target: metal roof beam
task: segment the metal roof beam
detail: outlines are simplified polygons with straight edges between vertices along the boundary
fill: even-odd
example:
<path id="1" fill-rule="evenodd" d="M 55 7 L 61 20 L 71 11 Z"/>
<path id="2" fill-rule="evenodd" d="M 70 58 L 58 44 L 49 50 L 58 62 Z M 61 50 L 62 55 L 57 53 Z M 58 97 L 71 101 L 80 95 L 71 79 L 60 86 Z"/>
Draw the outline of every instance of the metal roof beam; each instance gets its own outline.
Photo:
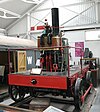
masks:
<path id="1" fill-rule="evenodd" d="M 93 0 L 91 1 L 87 1 L 76 3 L 70 4 L 59 6 L 60 7 L 68 7 L 72 6 L 83 5 L 87 4 L 92 3 L 95 1 Z"/>
<path id="2" fill-rule="evenodd" d="M 26 3 L 37 4 L 39 4 L 40 0 L 20 0 Z"/>
<path id="3" fill-rule="evenodd" d="M 11 24 L 5 29 L 8 30 L 14 26 L 16 24 L 23 18 L 28 14 L 32 12 L 34 10 L 40 6 L 45 2 L 49 0 L 44 1 L 46 0 L 41 0 L 41 3 L 40 3 L 35 6 L 33 4 L 33 7 L 24 14 L 17 20 Z"/>
<path id="4" fill-rule="evenodd" d="M 80 15 L 81 15 L 88 10 L 96 4 L 93 4 L 93 5 L 83 11 L 79 13 L 75 16 L 71 18 L 60 25 L 62 26 L 74 19 Z"/>
<path id="5" fill-rule="evenodd" d="M 99 22 L 95 20 L 97 19 L 94 19 L 85 15 L 81 14 L 82 15 L 81 16 L 94 22 Z M 63 8 L 65 9 L 78 15 L 80 15 L 80 13 L 77 12 L 69 9 L 67 8 Z"/>
<path id="6" fill-rule="evenodd" d="M 93 0 L 92 1 L 88 1 L 76 3 L 64 5 L 58 6 L 63 8 L 67 7 L 80 5 L 85 4 L 83 5 L 91 3 L 95 3 L 95 1 Z M 49 7 L 49 8 L 40 9 L 33 11 L 35 12 L 42 11 L 49 10 L 53 7 Z"/>
<path id="7" fill-rule="evenodd" d="M 7 31 L 4 29 L 0 28 L 0 33 L 5 33 Z"/>
<path id="8" fill-rule="evenodd" d="M 4 9 L 5 8 L 0 8 L 0 12 L 2 12 L 2 14 L 0 14 L 0 17 L 3 18 L 20 18 L 20 15 L 8 10 Z M 10 16 L 7 16 L 7 14 L 10 14 Z"/>
<path id="9" fill-rule="evenodd" d="M 70 31 L 81 30 L 94 29 L 100 29 L 100 24 L 88 24 L 84 25 L 74 26 L 64 26 L 64 28 L 60 28 L 60 30 L 65 31 Z"/>

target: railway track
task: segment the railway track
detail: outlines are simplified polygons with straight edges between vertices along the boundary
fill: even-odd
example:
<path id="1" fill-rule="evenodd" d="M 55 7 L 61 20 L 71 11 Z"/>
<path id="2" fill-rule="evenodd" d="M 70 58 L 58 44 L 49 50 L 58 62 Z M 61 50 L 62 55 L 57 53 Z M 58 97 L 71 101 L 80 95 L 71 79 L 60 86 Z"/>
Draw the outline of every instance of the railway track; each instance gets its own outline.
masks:
<path id="1" fill-rule="evenodd" d="M 9 105 L 10 106 L 18 107 L 22 105 L 23 104 L 30 102 L 33 98 L 34 97 L 29 96 L 27 97 L 23 100 L 19 102 L 15 102 Z"/>
<path id="2" fill-rule="evenodd" d="M 70 107 L 72 111 L 74 109 L 74 105 L 73 107 L 74 103 L 73 100 L 62 99 L 60 98 L 56 98 L 49 96 L 40 96 L 37 98 L 41 98 L 39 99 L 44 98 L 44 99 L 49 98 L 50 100 L 50 105 L 58 107 L 61 105 L 63 105 L 58 109 L 62 109 L 65 110 Z M 29 105 L 30 101 L 34 100 L 36 98 L 29 96 L 27 97 L 23 100 L 20 102 L 15 102 L 9 105 L 9 106 L 18 107 L 22 108 L 29 109 Z M 68 112 L 70 111 L 65 111 Z"/>
<path id="3" fill-rule="evenodd" d="M 65 111 L 66 112 L 80 112 L 80 111 L 75 109 L 73 99 L 69 99 L 67 98 L 65 99 L 64 97 L 64 99 L 60 97 L 59 98 L 55 96 L 54 98 L 54 96 L 46 95 L 44 96 L 40 96 L 37 98 L 49 98 L 50 100 L 50 105 Z M 25 99 L 20 102 L 13 102 L 8 105 L 2 104 L 0 104 L 0 111 L 1 109 L 5 110 L 9 110 L 10 108 L 11 112 L 13 110 L 17 110 L 17 112 L 39 112 L 37 111 L 29 110 L 29 106 L 31 101 L 33 100 L 33 102 L 35 98 L 30 96 L 27 96 Z M 88 95 L 88 96 L 85 101 L 84 106 L 84 107 L 81 112 L 89 112 L 89 110 L 92 104 L 94 97 L 95 99 L 96 92 L 97 91 L 93 90 L 93 93 Z M 6 103 L 6 100 L 5 101 Z"/>

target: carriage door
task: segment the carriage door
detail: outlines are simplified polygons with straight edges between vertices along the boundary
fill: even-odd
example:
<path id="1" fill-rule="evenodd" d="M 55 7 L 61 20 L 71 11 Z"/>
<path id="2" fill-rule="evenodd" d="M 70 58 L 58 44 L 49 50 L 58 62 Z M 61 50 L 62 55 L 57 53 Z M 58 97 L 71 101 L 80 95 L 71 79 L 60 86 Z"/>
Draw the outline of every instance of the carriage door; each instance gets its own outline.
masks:
<path id="1" fill-rule="evenodd" d="M 17 55 L 18 59 L 17 57 L 18 63 L 18 72 L 25 71 L 26 71 L 26 51 L 18 51 Z"/>

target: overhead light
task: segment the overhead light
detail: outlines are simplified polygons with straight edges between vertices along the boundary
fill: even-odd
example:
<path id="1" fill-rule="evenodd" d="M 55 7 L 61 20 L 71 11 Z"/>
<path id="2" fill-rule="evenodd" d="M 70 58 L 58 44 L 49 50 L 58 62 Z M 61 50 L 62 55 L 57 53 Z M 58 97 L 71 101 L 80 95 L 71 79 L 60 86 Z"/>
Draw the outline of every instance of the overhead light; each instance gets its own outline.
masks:
<path id="1" fill-rule="evenodd" d="M 37 3 L 41 0 L 22 0 L 23 2 L 30 3 Z"/>

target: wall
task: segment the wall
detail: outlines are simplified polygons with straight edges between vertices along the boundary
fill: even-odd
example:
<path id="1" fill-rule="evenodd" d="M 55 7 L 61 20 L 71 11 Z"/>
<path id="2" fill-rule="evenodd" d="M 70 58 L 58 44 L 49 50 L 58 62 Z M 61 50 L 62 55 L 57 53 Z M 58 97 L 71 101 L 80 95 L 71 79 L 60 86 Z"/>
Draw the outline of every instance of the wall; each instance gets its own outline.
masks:
<path id="1" fill-rule="evenodd" d="M 86 41 L 86 42 L 85 46 L 90 48 L 90 49 L 93 53 L 94 58 L 95 57 L 99 57 L 100 60 L 100 51 L 99 53 L 100 49 L 100 41 Z"/>
<path id="2" fill-rule="evenodd" d="M 93 53 L 93 57 L 98 57 L 100 60 L 100 51 L 99 53 L 100 47 L 100 41 L 86 41 L 85 38 L 85 31 L 84 30 L 82 31 L 77 31 L 65 32 L 65 37 L 67 37 L 69 41 L 69 45 L 74 46 L 75 46 L 75 42 L 84 42 L 84 46 L 85 48 L 89 48 Z M 78 63 L 79 58 L 76 58 L 75 55 L 75 50 L 72 51 L 72 55 L 73 61 L 76 61 L 74 62 Z"/>
<path id="3" fill-rule="evenodd" d="M 31 34 L 31 40 L 33 40 L 37 46 L 37 37 L 40 36 L 41 36 L 42 32 L 40 31 L 38 32 L 31 32 L 30 36 Z"/>
<path id="4" fill-rule="evenodd" d="M 68 38 L 69 45 L 73 47 L 75 47 L 75 42 L 84 42 L 85 45 L 85 32 L 83 31 L 72 31 L 70 32 L 65 32 L 65 33 L 64 37 Z M 80 57 L 75 57 L 75 48 L 71 48 L 70 51 L 72 56 L 71 63 L 72 64 L 74 64 L 75 61 L 75 64 L 79 64 L 78 63 L 80 59 Z"/>

